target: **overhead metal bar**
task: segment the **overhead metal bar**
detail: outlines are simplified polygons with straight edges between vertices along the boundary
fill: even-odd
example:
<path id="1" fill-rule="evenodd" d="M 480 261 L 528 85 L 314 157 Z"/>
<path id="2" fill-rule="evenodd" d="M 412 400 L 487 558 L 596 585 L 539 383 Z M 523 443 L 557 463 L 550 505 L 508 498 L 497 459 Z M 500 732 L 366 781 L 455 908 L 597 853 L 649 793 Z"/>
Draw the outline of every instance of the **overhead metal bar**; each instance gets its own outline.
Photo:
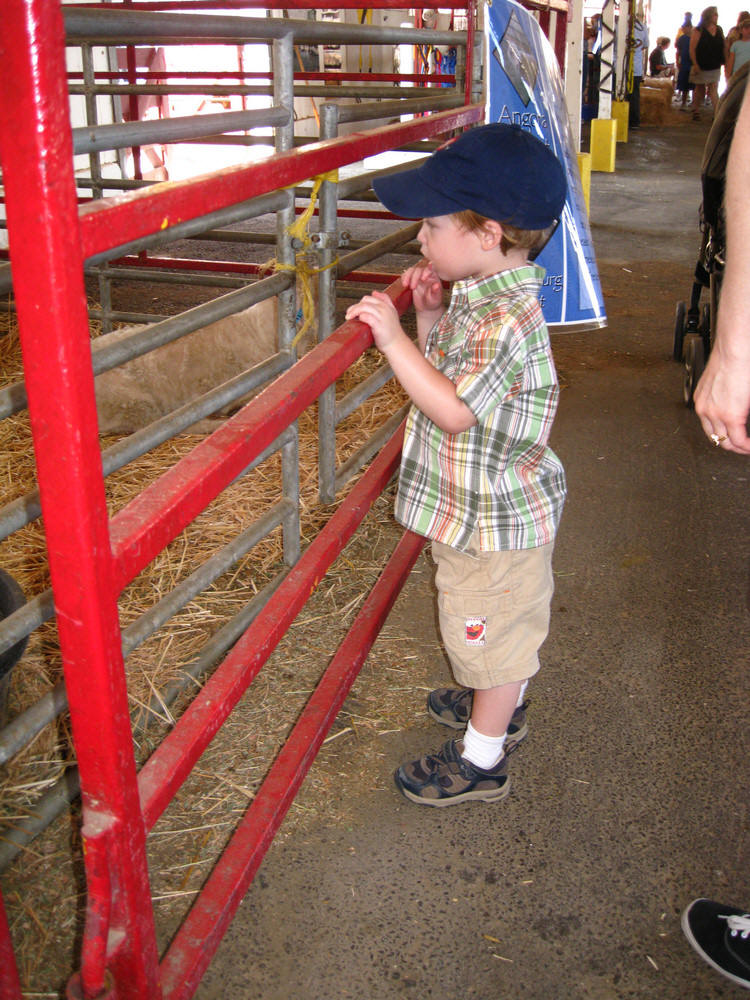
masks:
<path id="1" fill-rule="evenodd" d="M 280 107 L 265 108 L 215 114 L 189 116 L 76 128 L 72 130 L 74 154 L 79 154 L 124 148 L 155 143 L 166 143 L 212 135 L 218 132 L 222 134 L 262 127 L 275 127 L 284 125 L 289 121 L 291 113 L 288 108 Z"/>
<path id="2" fill-rule="evenodd" d="M 223 41 L 234 44 L 273 40 L 292 34 L 295 43 L 314 43 L 338 45 L 401 44 L 405 41 L 405 29 L 399 26 L 357 25 L 299 19 L 252 18 L 237 16 L 146 12 L 129 9 L 89 9 L 65 7 L 63 11 L 67 44 L 87 43 L 110 45 L 136 44 L 146 42 L 152 45 L 188 43 L 218 44 Z M 439 31 L 409 27 L 408 32 L 409 43 L 456 46 L 467 44 L 468 32 Z"/>
<path id="3" fill-rule="evenodd" d="M 231 87 L 212 87 L 125 84 L 121 85 L 98 85 L 93 88 L 96 94 L 113 96 L 146 96 L 195 95 L 218 96 L 226 95 L 249 96 L 272 96 L 274 90 L 270 84 L 261 84 Z M 405 100 L 423 97 L 425 90 L 437 90 L 437 87 L 403 87 L 396 84 L 376 86 L 369 79 L 358 83 L 327 85 L 310 83 L 294 85 L 293 92 L 294 97 L 314 97 L 321 98 L 350 97 L 375 99 L 401 97 Z M 69 89 L 70 93 L 80 95 L 90 92 L 82 85 L 72 85 Z M 174 119 L 164 118 L 152 124 L 163 124 Z M 271 124 L 260 121 L 257 126 Z M 431 106 L 437 110 L 437 103 Z M 212 116 L 200 116 L 207 119 Z M 455 85 L 448 89 L 455 90 Z"/>

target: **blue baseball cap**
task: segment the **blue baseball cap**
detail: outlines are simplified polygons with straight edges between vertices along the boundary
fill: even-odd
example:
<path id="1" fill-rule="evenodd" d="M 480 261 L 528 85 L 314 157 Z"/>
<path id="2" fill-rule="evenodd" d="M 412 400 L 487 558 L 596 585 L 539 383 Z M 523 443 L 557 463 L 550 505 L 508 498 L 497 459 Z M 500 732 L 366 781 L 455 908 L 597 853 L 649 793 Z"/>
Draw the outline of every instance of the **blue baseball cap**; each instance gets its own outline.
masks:
<path id="1" fill-rule="evenodd" d="M 469 130 L 439 149 L 423 165 L 376 178 L 373 182 L 373 189 L 385 207 L 394 214 L 409 219 L 446 215 L 470 209 L 488 218 L 526 230 L 542 230 L 553 224 L 560 216 L 566 199 L 567 185 L 564 170 L 558 159 L 545 143 L 520 126 L 505 124 L 490 124 Z"/>

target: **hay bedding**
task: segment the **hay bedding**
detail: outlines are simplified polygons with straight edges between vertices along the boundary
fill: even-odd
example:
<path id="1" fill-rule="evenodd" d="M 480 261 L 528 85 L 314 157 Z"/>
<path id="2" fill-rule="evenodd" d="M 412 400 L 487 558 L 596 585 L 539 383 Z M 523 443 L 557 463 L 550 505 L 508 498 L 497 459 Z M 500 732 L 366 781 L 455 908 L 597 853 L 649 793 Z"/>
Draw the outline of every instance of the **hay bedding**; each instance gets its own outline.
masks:
<path id="1" fill-rule="evenodd" d="M 150 871 L 161 948 L 167 943 L 254 793 L 375 580 L 400 533 L 392 518 L 392 496 L 389 490 L 377 503 L 241 702 L 149 838 Z M 1 880 L 25 989 L 38 991 L 62 985 L 70 972 L 74 937 L 80 933 L 84 888 L 75 809 L 34 841 Z M 182 664 L 282 568 L 281 529 L 277 530 L 126 659 L 128 689 L 133 719 L 141 721 L 151 697 L 177 677 Z M 339 823 L 349 807 L 344 797 L 331 794 L 342 772 L 339 752 L 377 739 L 413 721 L 415 705 L 402 694 L 415 683 L 402 659 L 406 651 L 399 635 L 392 654 L 379 648 L 369 662 L 383 667 L 357 682 L 358 699 L 344 708 L 314 769 L 284 824 L 283 836 L 313 821 L 323 807 Z M 127 588 L 120 600 L 120 622 L 123 628 L 267 509 L 280 496 L 280 458 L 276 455 L 240 482 L 230 487 Z M 59 779 L 73 762 L 67 716 L 62 716 L 0 772 L 0 823 L 5 827 L 27 814 L 40 794 Z M 33 703 L 61 678 L 55 624 L 50 622 L 31 635 L 25 656 L 14 672 L 9 702 L 10 718 Z M 187 435 L 168 442 L 105 480 L 109 513 L 116 512 L 201 439 Z M 35 522 L 0 543 L 0 564 L 17 579 L 29 597 L 49 586 L 42 522 Z M 300 419 L 300 484 L 303 551 L 337 506 L 321 509 L 317 500 L 317 442 L 315 412 L 309 411 Z M 0 423 L 0 444 L 6 485 L 5 502 L 34 488 L 34 466 L 27 416 L 23 414 Z M 391 382 L 338 429 L 338 461 L 343 461 L 405 401 L 401 389 Z M 136 759 L 142 763 L 185 706 L 187 695 L 136 743 Z M 0 339 L 0 363 L 6 383 L 19 378 L 20 356 L 14 328 Z M 337 392 L 345 393 L 374 370 L 378 352 L 370 351 L 341 379 Z"/>

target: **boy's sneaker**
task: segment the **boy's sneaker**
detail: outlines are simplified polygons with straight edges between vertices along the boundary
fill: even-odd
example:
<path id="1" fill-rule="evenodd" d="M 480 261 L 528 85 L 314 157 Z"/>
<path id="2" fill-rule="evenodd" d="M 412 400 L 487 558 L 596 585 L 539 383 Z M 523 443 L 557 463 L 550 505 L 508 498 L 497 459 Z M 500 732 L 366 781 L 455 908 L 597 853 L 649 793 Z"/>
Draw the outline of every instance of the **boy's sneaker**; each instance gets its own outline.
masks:
<path id="1" fill-rule="evenodd" d="M 717 971 L 738 985 L 750 989 L 750 913 L 734 907 L 724 905 L 705 899 L 696 899 L 686 908 L 682 915 L 681 924 L 688 941 L 700 956 Z"/>
<path id="2" fill-rule="evenodd" d="M 473 696 L 473 688 L 438 688 L 429 693 L 427 703 L 428 712 L 437 722 L 455 729 L 462 729 L 466 727 L 471 715 Z M 507 730 L 506 745 L 510 747 L 521 742 L 528 734 L 526 711 L 529 702 L 525 702 L 516 708 Z"/>
<path id="3" fill-rule="evenodd" d="M 437 753 L 425 756 L 416 761 L 400 766 L 395 773 L 395 784 L 407 798 L 416 803 L 430 806 L 445 807 L 471 800 L 488 801 L 500 800 L 508 794 L 510 786 L 507 770 L 507 758 L 505 754 L 492 769 L 486 770 L 479 768 L 461 756 L 457 740 L 450 740 Z"/>

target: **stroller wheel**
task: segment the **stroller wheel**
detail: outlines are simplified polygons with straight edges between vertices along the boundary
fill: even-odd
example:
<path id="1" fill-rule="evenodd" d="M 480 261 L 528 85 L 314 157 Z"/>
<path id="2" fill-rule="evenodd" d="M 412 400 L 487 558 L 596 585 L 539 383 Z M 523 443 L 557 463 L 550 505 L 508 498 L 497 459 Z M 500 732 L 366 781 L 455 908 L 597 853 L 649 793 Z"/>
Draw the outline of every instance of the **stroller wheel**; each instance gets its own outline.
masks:
<path id="1" fill-rule="evenodd" d="M 704 345 L 701 335 L 691 333 L 686 337 L 684 345 L 684 360 L 683 398 L 686 406 L 692 408 L 694 404 L 693 394 L 704 369 L 705 361 Z"/>
<path id="2" fill-rule="evenodd" d="M 686 304 L 683 300 L 676 304 L 674 330 L 673 353 L 673 359 L 678 362 L 682 360 L 683 354 L 683 345 L 685 334 Z"/>

